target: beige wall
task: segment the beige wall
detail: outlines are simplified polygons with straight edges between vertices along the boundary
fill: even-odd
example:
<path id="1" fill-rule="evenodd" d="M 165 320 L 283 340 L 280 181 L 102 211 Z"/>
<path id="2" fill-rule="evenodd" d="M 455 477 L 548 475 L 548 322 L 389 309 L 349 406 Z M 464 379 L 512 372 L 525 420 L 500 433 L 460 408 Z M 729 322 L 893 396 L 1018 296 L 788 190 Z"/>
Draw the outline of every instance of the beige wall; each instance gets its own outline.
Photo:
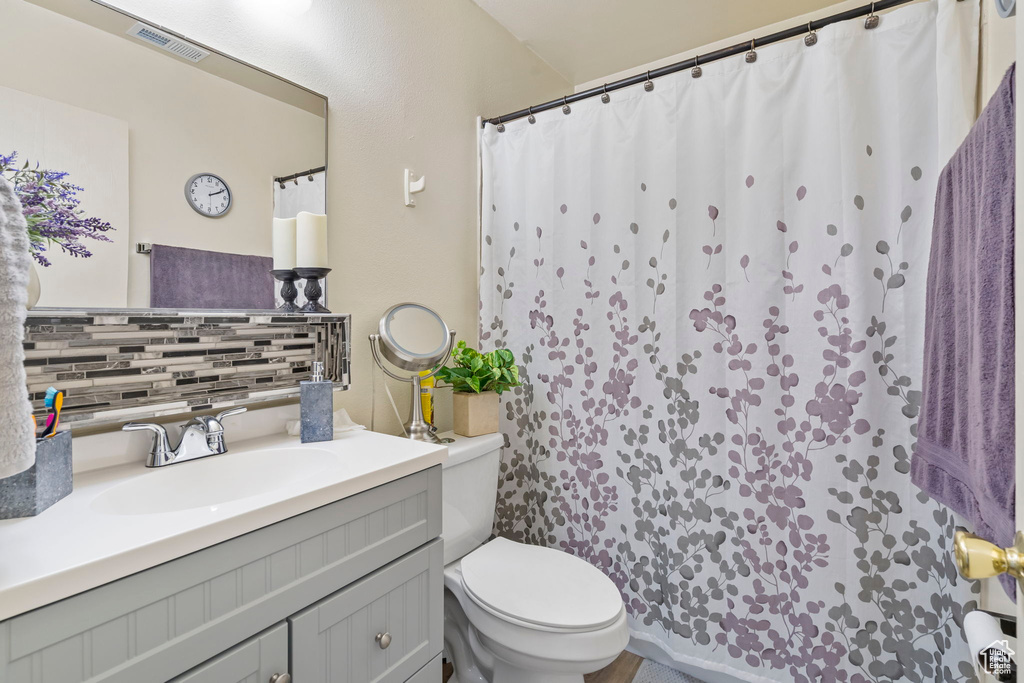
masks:
<path id="1" fill-rule="evenodd" d="M 1003 19 L 999 16 L 992 0 L 982 0 L 981 13 L 981 28 L 979 102 L 980 107 L 988 102 L 1009 67 L 1016 60 L 1016 18 Z"/>
<path id="2" fill-rule="evenodd" d="M 330 216 L 331 307 L 353 314 L 353 387 L 336 399 L 357 421 L 368 422 L 372 362 L 366 338 L 387 306 L 405 300 L 420 301 L 436 309 L 463 338 L 477 339 L 477 173 L 475 116 L 491 115 L 570 92 L 572 87 L 469 0 L 315 0 L 311 11 L 295 18 L 282 11 L 288 0 L 115 0 L 118 6 L 322 93 L 330 98 L 329 135 L 328 211 Z M 427 190 L 417 196 L 415 209 L 404 207 L 401 182 L 406 166 L 427 176 Z M 398 431 L 398 424 L 378 384 L 378 430 Z M 409 389 L 392 384 L 402 412 L 406 410 Z"/>
<path id="3" fill-rule="evenodd" d="M 5 28 L 0 50 L 0 85 L 63 102 L 127 122 L 129 133 L 129 238 L 118 245 L 97 244 L 96 251 L 117 246 L 128 264 L 128 306 L 149 306 L 149 257 L 134 254 L 134 242 L 151 242 L 234 253 L 271 255 L 270 225 L 273 214 L 273 178 L 324 164 L 325 124 L 323 118 L 202 71 L 173 57 L 20 0 L 0 0 L 0 24 Z M 217 220 L 200 216 L 184 201 L 185 182 L 197 172 L 214 172 L 226 180 L 234 193 L 232 210 Z M 74 301 L 54 299 L 48 291 L 44 305 L 98 305 L 99 299 L 80 294 Z M 80 291 L 94 284 L 87 278 L 78 278 Z M 76 181 L 89 188 L 88 178 L 75 177 Z M 124 226 L 116 226 L 122 238 Z"/>
<path id="4" fill-rule="evenodd" d="M 82 240 L 82 244 L 92 253 L 89 258 L 76 257 L 53 246 L 45 246 L 44 257 L 50 266 L 35 265 L 41 294 L 36 306 L 88 306 L 121 307 L 127 306 L 129 230 L 129 131 L 126 121 L 0 85 L 0 150 L 5 154 L 18 151 L 18 167 L 25 162 L 47 169 L 58 169 L 69 174 L 71 181 L 87 189 L 78 195 L 80 202 L 79 209 L 90 216 L 97 216 L 121 229 L 106 232 L 104 236 L 111 241 Z"/>

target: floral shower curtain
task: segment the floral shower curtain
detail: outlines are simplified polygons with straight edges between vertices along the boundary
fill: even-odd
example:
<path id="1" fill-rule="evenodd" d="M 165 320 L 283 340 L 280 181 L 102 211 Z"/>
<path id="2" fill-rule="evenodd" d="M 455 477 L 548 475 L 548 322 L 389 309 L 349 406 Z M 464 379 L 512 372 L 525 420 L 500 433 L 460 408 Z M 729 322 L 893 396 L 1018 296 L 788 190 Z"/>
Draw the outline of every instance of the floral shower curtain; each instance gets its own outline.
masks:
<path id="1" fill-rule="evenodd" d="M 979 6 L 976 1 L 933 0 L 888 13 L 873 31 L 857 20 L 823 29 L 813 47 L 798 41 L 759 49 L 755 64 L 737 58 L 706 65 L 699 80 L 684 72 L 658 80 L 650 93 L 639 87 L 572 105 L 569 116 L 557 110 L 481 132 L 483 175 L 481 343 L 511 349 L 520 357 L 526 387 L 503 396 L 504 451 L 495 532 L 516 540 L 564 549 L 602 568 L 619 586 L 629 611 L 635 646 L 668 663 L 752 681 L 961 681 L 973 678 L 960 629 L 962 614 L 974 605 L 971 589 L 957 575 L 949 552 L 954 518 L 911 486 L 908 473 L 918 408 L 927 256 L 937 173 L 972 123 Z"/>

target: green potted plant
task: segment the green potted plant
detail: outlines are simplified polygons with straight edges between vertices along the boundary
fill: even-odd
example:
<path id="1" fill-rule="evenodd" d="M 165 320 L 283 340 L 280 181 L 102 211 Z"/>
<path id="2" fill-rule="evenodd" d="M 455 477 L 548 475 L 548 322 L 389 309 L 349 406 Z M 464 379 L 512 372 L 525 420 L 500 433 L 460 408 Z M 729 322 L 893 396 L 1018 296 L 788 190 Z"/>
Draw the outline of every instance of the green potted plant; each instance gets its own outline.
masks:
<path id="1" fill-rule="evenodd" d="M 436 379 L 451 385 L 453 389 L 453 427 L 456 434 L 469 437 L 498 432 L 499 395 L 506 390 L 520 385 L 518 370 L 513 353 L 505 348 L 486 353 L 482 353 L 467 346 L 465 341 L 459 341 L 451 356 L 455 367 L 444 367 L 439 370 Z"/>

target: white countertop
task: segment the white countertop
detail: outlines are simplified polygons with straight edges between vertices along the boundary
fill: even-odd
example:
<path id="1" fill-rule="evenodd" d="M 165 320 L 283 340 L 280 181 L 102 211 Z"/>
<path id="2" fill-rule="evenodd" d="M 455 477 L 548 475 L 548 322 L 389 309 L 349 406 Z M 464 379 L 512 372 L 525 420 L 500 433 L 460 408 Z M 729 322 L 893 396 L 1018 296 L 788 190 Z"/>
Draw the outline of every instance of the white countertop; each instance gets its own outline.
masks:
<path id="1" fill-rule="evenodd" d="M 231 442 L 229 454 L 150 469 L 141 462 L 76 473 L 73 493 L 36 517 L 0 521 L 0 621 L 118 579 L 442 463 L 447 458 L 447 448 L 362 430 L 336 436 L 334 441 L 302 445 L 298 438 L 283 435 Z M 186 472 L 201 482 L 205 473 L 222 472 L 236 462 L 244 473 L 246 454 L 280 449 L 291 451 L 316 450 L 318 454 L 301 454 L 296 463 L 318 458 L 315 472 L 285 480 L 280 486 L 232 501 L 174 511 L 139 514 L 115 514 L 110 511 L 112 495 L 104 493 L 129 481 L 131 486 L 147 477 L 139 491 L 154 490 L 164 484 L 180 486 Z M 273 457 L 288 458 L 287 452 Z"/>

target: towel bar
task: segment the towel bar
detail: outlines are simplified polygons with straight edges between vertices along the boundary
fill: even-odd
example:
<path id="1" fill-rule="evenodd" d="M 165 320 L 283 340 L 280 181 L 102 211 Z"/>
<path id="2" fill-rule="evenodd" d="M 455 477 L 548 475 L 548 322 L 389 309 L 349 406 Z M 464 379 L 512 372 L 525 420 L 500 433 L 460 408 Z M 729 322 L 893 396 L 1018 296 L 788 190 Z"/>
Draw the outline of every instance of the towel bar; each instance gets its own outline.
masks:
<path id="1" fill-rule="evenodd" d="M 1004 635 L 1015 638 L 1017 629 L 1017 621 L 1015 616 L 984 609 L 977 610 L 983 612 L 995 618 L 999 621 L 1000 627 Z"/>

